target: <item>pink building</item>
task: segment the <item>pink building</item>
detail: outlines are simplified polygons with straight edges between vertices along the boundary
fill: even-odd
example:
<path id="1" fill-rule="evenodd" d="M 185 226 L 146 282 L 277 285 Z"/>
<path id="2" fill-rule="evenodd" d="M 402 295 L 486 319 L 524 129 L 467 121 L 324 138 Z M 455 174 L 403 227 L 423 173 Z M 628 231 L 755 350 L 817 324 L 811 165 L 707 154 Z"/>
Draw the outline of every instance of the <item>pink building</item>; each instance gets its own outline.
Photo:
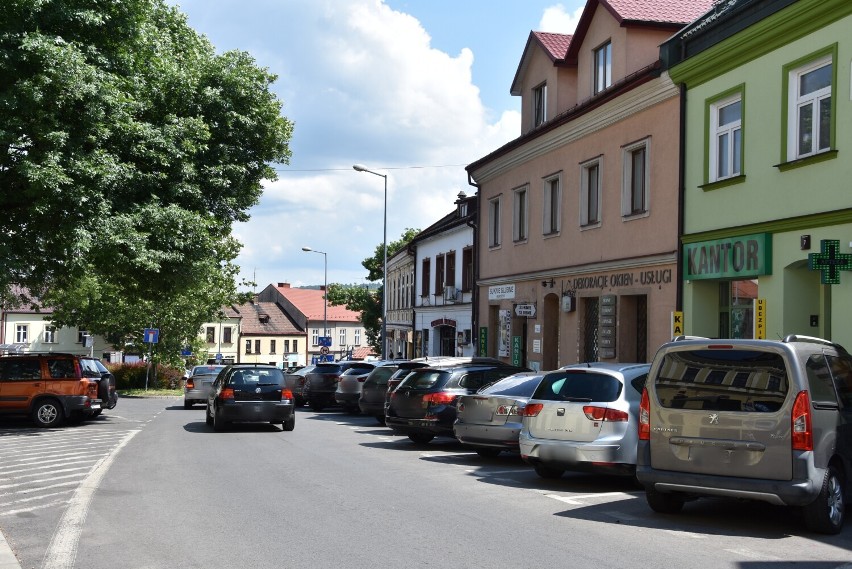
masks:
<path id="1" fill-rule="evenodd" d="M 678 284 L 680 91 L 661 70 L 658 45 L 712 6 L 712 0 L 589 0 L 574 35 L 531 32 L 510 92 L 522 97 L 522 136 L 466 167 L 472 184 L 477 186 L 480 200 L 477 245 L 477 318 L 479 353 L 544 370 L 580 361 L 649 361 L 658 345 L 670 338 Z"/>

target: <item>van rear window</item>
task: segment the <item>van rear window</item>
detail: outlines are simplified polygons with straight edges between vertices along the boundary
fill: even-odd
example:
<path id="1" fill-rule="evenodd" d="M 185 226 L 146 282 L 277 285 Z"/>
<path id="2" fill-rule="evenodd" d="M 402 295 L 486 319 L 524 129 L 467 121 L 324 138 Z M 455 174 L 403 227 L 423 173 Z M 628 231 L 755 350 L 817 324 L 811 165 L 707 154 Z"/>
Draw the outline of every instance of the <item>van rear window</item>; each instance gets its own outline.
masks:
<path id="1" fill-rule="evenodd" d="M 662 407 L 716 411 L 773 412 L 780 408 L 787 396 L 788 387 L 787 368 L 781 354 L 757 350 L 727 350 L 700 350 L 671 352 L 665 356 L 653 382 Z"/>
<path id="2" fill-rule="evenodd" d="M 609 375 L 579 371 L 547 373 L 533 394 L 533 399 L 540 400 L 582 402 L 611 402 L 617 400 L 622 390 L 622 383 L 614 377 Z"/>

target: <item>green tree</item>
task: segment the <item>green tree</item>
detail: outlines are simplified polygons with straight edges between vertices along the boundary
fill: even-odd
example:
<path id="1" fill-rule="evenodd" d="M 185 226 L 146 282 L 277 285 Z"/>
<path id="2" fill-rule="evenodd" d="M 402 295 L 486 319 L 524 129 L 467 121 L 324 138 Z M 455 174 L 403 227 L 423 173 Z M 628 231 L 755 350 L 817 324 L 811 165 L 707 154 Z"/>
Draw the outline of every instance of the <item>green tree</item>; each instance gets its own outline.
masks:
<path id="1" fill-rule="evenodd" d="M 382 300 L 384 293 L 384 284 L 375 290 L 363 286 L 353 285 L 330 284 L 327 291 L 328 301 L 331 305 L 345 305 L 351 310 L 361 313 L 360 322 L 364 325 L 367 343 L 377 353 L 382 354 L 381 335 Z M 375 249 L 374 255 L 363 260 L 361 265 L 368 271 L 367 280 L 371 282 L 383 280 L 384 272 L 384 243 L 380 243 Z M 406 228 L 399 239 L 387 244 L 387 257 L 391 257 L 408 245 L 421 230 L 410 228 Z"/>
<path id="2" fill-rule="evenodd" d="M 0 232 L 0 291 L 17 284 L 56 309 L 59 324 L 82 325 L 111 337 L 124 337 L 159 319 L 174 322 L 175 333 L 194 337 L 198 327 L 236 294 L 234 261 L 241 245 L 230 236 L 233 222 L 248 220 L 247 210 L 259 201 L 262 180 L 277 178 L 271 163 L 288 163 L 293 124 L 281 115 L 281 104 L 270 88 L 276 77 L 258 66 L 246 52 L 232 51 L 217 55 L 209 41 L 189 27 L 183 14 L 158 0 L 5 0 L 0 16 L 0 211 Z"/>

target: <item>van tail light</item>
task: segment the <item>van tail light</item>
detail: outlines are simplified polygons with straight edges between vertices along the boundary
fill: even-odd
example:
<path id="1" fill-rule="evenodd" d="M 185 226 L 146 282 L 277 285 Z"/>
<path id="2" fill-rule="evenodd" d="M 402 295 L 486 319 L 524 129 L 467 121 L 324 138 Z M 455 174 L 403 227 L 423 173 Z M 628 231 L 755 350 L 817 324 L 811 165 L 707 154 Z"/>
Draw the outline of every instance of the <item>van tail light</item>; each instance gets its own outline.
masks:
<path id="1" fill-rule="evenodd" d="M 650 403 L 647 389 L 643 389 L 639 410 L 639 440 L 650 440 Z"/>
<path id="2" fill-rule="evenodd" d="M 792 449 L 802 451 L 813 451 L 813 437 L 811 419 L 810 401 L 808 391 L 804 390 L 798 393 L 794 402 L 792 412 Z"/>
<path id="3" fill-rule="evenodd" d="M 538 416 L 541 411 L 543 410 L 544 404 L 536 403 L 528 403 L 524 409 L 523 414 L 524 417 L 534 417 Z"/>
<path id="4" fill-rule="evenodd" d="M 219 397 L 223 400 L 233 400 L 234 398 L 234 392 L 233 388 L 227 387 L 229 388 L 223 388 L 220 393 Z"/>
<path id="5" fill-rule="evenodd" d="M 293 400 L 293 394 L 291 390 L 287 388 L 283 388 L 281 392 L 281 399 L 282 401 L 287 400 Z"/>
<path id="6" fill-rule="evenodd" d="M 186 388 L 189 389 L 194 389 L 194 380 L 191 379 L 187 379 L 186 382 Z"/>
<path id="7" fill-rule="evenodd" d="M 584 406 L 583 410 L 587 418 L 592 421 L 615 422 L 626 422 L 630 419 L 628 413 L 620 410 L 594 406 Z"/>

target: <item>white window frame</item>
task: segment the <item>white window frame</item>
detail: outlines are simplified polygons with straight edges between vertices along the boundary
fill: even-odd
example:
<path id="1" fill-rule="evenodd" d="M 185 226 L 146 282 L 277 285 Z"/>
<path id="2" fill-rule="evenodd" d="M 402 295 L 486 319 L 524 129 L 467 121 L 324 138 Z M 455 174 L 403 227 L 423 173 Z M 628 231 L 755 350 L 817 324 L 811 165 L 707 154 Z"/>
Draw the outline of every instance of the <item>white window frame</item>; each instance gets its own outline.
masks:
<path id="1" fill-rule="evenodd" d="M 742 129 L 743 96 L 741 91 L 712 103 L 710 107 L 710 123 L 709 128 L 710 138 L 708 142 L 709 160 L 708 181 L 714 182 L 742 175 L 743 134 Z M 737 103 L 740 103 L 740 118 L 724 125 L 719 125 L 721 110 Z M 725 160 L 729 168 L 724 172 L 720 172 L 720 155 L 719 151 L 720 141 L 724 136 L 729 140 Z"/>
<path id="2" fill-rule="evenodd" d="M 360 346 L 361 344 L 361 329 L 357 328 L 354 331 L 354 345 L 356 346 Z"/>
<path id="3" fill-rule="evenodd" d="M 17 324 L 16 326 L 15 333 L 16 343 L 28 343 L 29 333 L 29 325 L 25 324 Z"/>
<path id="4" fill-rule="evenodd" d="M 539 126 L 547 121 L 547 85 L 546 82 L 539 85 L 532 90 L 533 120 L 533 126 L 535 127 Z"/>
<path id="5" fill-rule="evenodd" d="M 622 148 L 622 162 L 623 166 L 622 185 L 622 216 L 627 217 L 640 217 L 648 215 L 650 206 L 650 137 L 627 145 Z M 643 185 L 642 191 L 643 195 L 642 200 L 643 206 L 642 210 L 634 210 L 633 206 L 634 186 L 634 166 L 633 159 L 635 152 L 644 150 L 643 173 L 642 179 Z"/>
<path id="6" fill-rule="evenodd" d="M 346 346 L 347 344 L 347 339 L 346 328 L 340 328 L 338 331 L 339 336 L 338 341 L 340 347 L 342 348 Z"/>
<path id="7" fill-rule="evenodd" d="M 44 343 L 53 344 L 58 343 L 57 336 L 57 330 L 56 326 L 52 325 L 46 325 L 44 329 Z"/>
<path id="8" fill-rule="evenodd" d="M 544 236 L 556 235 L 561 231 L 562 190 L 562 177 L 560 173 L 553 176 L 548 177 L 543 180 L 542 232 Z"/>
<path id="9" fill-rule="evenodd" d="M 316 346 L 319 345 L 319 329 L 312 329 L 311 334 L 312 342 L 312 346 Z"/>
<path id="10" fill-rule="evenodd" d="M 602 210 L 601 197 L 602 193 L 603 157 L 598 157 L 581 164 L 580 197 L 580 223 L 581 229 L 585 229 L 597 227 L 601 225 Z M 589 174 L 592 169 L 597 169 L 597 188 L 590 188 L 589 178 Z M 596 219 L 592 219 L 589 214 L 589 210 L 591 206 L 589 197 L 594 195 L 596 206 Z"/>
<path id="11" fill-rule="evenodd" d="M 85 337 L 89 334 L 87 330 L 83 329 L 82 327 L 78 327 L 77 339 L 77 343 L 81 344 L 85 344 Z"/>
<path id="12" fill-rule="evenodd" d="M 828 54 L 790 70 L 788 77 L 788 110 L 787 156 L 790 161 L 809 157 L 831 149 L 831 135 L 829 131 L 829 141 L 828 146 L 820 148 L 818 142 L 822 135 L 819 118 L 820 103 L 827 100 L 831 106 L 835 88 L 833 70 L 830 85 L 800 97 L 799 92 L 800 79 L 803 75 L 834 64 L 833 55 Z M 803 152 L 799 152 L 799 111 L 804 105 L 812 105 L 812 128 L 810 149 Z M 829 121 L 829 128 L 836 128 L 836 119 L 832 116 Z"/>
<path id="13" fill-rule="evenodd" d="M 489 247 L 493 248 L 500 247 L 501 243 L 501 196 L 498 196 L 489 200 L 488 214 L 489 216 L 489 228 L 488 239 Z"/>
<path id="14" fill-rule="evenodd" d="M 513 242 L 526 242 L 529 237 L 529 194 L 528 187 L 526 185 L 513 190 Z"/>
<path id="15" fill-rule="evenodd" d="M 608 40 L 593 50 L 593 59 L 592 57 L 593 69 L 592 75 L 593 81 L 593 94 L 597 94 L 609 88 L 612 84 L 612 41 Z"/>

